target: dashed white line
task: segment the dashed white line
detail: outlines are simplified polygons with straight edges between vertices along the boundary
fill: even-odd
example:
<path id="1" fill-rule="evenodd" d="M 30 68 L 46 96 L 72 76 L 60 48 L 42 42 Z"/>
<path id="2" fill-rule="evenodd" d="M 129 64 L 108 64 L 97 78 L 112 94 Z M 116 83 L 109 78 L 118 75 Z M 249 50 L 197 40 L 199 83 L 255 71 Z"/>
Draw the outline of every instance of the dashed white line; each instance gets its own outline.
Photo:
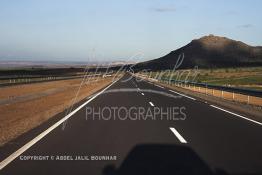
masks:
<path id="1" fill-rule="evenodd" d="M 209 105 L 212 107 L 220 110 L 228 113 L 239 117 L 252 122 L 257 124 L 262 125 L 262 123 L 248 118 L 241 115 L 235 113 L 221 108 L 214 105 Z"/>
<path id="2" fill-rule="evenodd" d="M 144 96 L 144 93 L 142 93 L 140 94 Z"/>
<path id="3" fill-rule="evenodd" d="M 169 91 L 177 94 L 181 96 L 183 96 L 192 100 L 196 100 L 196 99 L 183 94 L 176 92 L 172 90 L 169 90 Z"/>
<path id="4" fill-rule="evenodd" d="M 187 143 L 187 142 L 182 136 L 174 127 L 170 127 L 170 129 L 175 135 L 179 140 L 181 143 Z"/>
<path id="5" fill-rule="evenodd" d="M 136 88 L 139 90 L 140 92 L 140 88 Z"/>
<path id="6" fill-rule="evenodd" d="M 46 130 L 41 133 L 33 139 L 20 148 L 16 151 L 10 155 L 5 159 L 0 162 L 0 170 L 1 170 L 11 162 L 23 153 L 40 140 L 64 122 L 72 116 L 78 111 L 94 99 L 99 95 L 101 94 L 115 83 L 119 80 L 119 79 L 112 83 L 101 91 L 95 95 L 87 101 L 81 105 L 73 111 L 67 115 L 63 118 L 61 119 Z"/>
<path id="7" fill-rule="evenodd" d="M 154 104 L 151 102 L 149 102 L 150 105 L 154 107 Z"/>
<path id="8" fill-rule="evenodd" d="M 154 85 L 160 88 L 164 89 L 164 87 L 158 85 Z"/>

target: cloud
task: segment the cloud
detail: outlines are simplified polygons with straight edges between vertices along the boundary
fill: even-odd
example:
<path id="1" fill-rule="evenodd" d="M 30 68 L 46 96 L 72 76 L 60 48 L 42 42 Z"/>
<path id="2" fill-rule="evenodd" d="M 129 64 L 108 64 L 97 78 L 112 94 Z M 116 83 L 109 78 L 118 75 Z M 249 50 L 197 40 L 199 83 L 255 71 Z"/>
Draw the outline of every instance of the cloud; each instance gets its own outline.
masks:
<path id="1" fill-rule="evenodd" d="M 250 28 L 254 26 L 251 24 L 245 24 L 237 26 L 239 28 Z"/>
<path id="2" fill-rule="evenodd" d="M 172 12 L 176 11 L 176 8 L 172 7 L 156 7 L 158 8 L 153 8 L 153 11 L 158 12 Z"/>

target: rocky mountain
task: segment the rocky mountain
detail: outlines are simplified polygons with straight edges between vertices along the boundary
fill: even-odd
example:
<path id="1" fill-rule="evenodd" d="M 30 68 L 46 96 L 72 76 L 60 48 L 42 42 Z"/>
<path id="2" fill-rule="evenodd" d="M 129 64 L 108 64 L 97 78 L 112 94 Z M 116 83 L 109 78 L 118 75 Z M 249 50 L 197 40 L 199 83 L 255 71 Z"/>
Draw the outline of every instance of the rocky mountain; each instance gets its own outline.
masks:
<path id="1" fill-rule="evenodd" d="M 182 63 L 178 68 L 192 68 L 196 66 L 200 68 L 211 68 L 234 67 L 241 67 L 258 66 L 262 66 L 262 47 L 260 46 L 256 47 L 250 46 L 240 41 L 236 41 L 225 37 L 222 37 L 211 35 L 205 36 L 199 39 L 195 39 L 185 46 L 173 51 L 166 55 L 157 59 L 139 63 L 134 67 L 138 70 L 145 69 L 158 70 L 173 69 L 177 62 L 179 55 L 184 54 L 184 58 Z"/>

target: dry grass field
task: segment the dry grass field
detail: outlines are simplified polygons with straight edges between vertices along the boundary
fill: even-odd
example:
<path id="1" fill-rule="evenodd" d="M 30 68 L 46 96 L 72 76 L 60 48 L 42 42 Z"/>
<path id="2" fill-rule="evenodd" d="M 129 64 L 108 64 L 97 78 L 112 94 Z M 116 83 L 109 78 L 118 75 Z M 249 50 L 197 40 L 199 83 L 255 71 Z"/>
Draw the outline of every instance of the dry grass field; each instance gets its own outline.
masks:
<path id="1" fill-rule="evenodd" d="M 25 132 L 37 126 L 46 121 L 58 113 L 62 112 L 71 105 L 74 98 L 79 88 L 82 79 L 75 79 L 71 80 L 66 80 L 29 84 L 12 86 L 8 87 L 4 87 L 0 88 L 0 145 L 4 144 Z M 112 77 L 108 77 L 106 78 L 102 78 L 95 82 L 84 84 L 80 90 L 76 102 L 78 102 L 88 96 L 101 89 L 112 82 Z"/>
<path id="2" fill-rule="evenodd" d="M 187 80 L 191 81 L 195 81 L 201 83 L 206 83 L 212 85 L 226 86 L 244 88 L 249 89 L 262 90 L 262 67 L 250 67 L 246 68 L 230 68 L 208 69 L 191 69 L 177 70 L 169 74 L 169 70 L 165 71 L 153 72 L 146 72 L 148 73 L 140 72 L 140 73 L 151 77 L 154 78 L 158 79 L 158 77 L 165 78 L 169 79 L 171 76 L 173 80 L 177 79 L 183 81 Z"/>

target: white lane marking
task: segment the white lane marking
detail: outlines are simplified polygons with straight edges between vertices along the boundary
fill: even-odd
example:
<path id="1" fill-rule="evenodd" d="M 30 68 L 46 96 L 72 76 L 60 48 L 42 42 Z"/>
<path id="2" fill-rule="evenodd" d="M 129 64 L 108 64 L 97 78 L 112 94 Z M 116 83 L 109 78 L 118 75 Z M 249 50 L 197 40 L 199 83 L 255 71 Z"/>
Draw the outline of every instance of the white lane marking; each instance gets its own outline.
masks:
<path id="1" fill-rule="evenodd" d="M 262 125 L 262 123 L 248 118 L 241 115 L 235 113 L 221 108 L 214 105 L 209 105 L 212 107 L 220 110 L 231 114 L 239 117 L 252 122 L 257 124 Z"/>
<path id="2" fill-rule="evenodd" d="M 140 93 L 143 95 L 144 97 L 144 93 Z"/>
<path id="3" fill-rule="evenodd" d="M 169 91 L 177 94 L 183 96 L 192 100 L 196 100 L 196 99 L 183 94 L 176 92 L 172 90 L 169 90 Z"/>
<path id="4" fill-rule="evenodd" d="M 89 99 L 93 97 L 93 95 L 90 96 L 85 99 Z"/>
<path id="5" fill-rule="evenodd" d="M 164 89 L 165 88 L 159 85 L 155 85 L 157 84 L 154 85 L 160 88 Z"/>
<path id="6" fill-rule="evenodd" d="M 140 92 L 140 88 L 136 88 L 139 90 Z"/>
<path id="7" fill-rule="evenodd" d="M 150 105 L 154 107 L 154 104 L 151 102 L 149 102 Z"/>
<path id="8" fill-rule="evenodd" d="M 60 125 L 72 116 L 78 111 L 94 99 L 99 95 L 101 94 L 115 83 L 119 80 L 119 79 L 115 81 L 98 93 L 91 98 L 83 104 L 81 105 L 69 114 L 65 116 L 65 117 L 61 119 L 46 130 L 41 133 L 33 139 L 20 148 L 16 151 L 7 157 L 7 158 L 0 162 L 0 170 L 1 170 L 16 158 L 19 156 L 36 143 L 44 137 L 49 133 Z"/>
<path id="9" fill-rule="evenodd" d="M 175 135 L 179 140 L 181 143 L 187 143 L 187 141 L 182 137 L 183 136 L 179 134 L 179 132 L 175 129 L 176 128 L 170 127 L 170 129 Z"/>

